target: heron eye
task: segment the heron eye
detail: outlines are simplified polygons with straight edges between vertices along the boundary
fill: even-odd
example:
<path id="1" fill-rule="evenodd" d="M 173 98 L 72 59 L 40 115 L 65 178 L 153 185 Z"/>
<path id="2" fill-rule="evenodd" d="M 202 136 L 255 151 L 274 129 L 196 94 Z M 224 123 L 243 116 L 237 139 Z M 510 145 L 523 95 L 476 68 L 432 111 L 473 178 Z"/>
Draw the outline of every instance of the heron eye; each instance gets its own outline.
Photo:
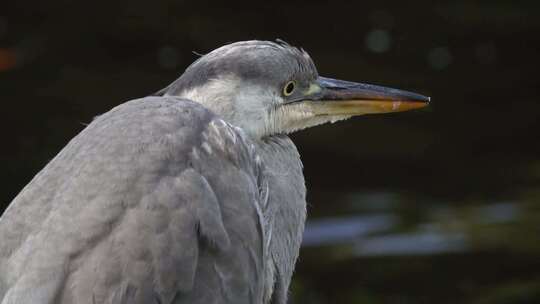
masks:
<path id="1" fill-rule="evenodd" d="M 290 81 L 284 86 L 283 90 L 283 94 L 286 96 L 290 96 L 294 91 L 296 86 L 296 82 L 294 81 Z"/>

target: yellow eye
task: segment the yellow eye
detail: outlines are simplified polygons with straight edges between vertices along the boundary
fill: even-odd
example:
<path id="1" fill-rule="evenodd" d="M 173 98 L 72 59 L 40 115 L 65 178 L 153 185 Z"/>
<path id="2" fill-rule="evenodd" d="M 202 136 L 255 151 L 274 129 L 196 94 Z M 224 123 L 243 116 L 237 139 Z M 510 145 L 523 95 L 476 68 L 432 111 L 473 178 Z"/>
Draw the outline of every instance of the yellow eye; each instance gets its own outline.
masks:
<path id="1" fill-rule="evenodd" d="M 290 96 L 294 91 L 296 86 L 296 82 L 294 81 L 290 81 L 284 86 L 283 90 L 283 94 L 286 96 Z"/>

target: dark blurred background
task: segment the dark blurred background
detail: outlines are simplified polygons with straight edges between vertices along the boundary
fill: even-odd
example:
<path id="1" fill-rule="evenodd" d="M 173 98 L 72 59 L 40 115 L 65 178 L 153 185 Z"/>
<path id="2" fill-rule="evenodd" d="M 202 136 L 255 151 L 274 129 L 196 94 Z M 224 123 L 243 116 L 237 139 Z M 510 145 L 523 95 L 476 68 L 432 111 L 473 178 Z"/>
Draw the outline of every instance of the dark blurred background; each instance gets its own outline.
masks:
<path id="1" fill-rule="evenodd" d="M 308 50 L 322 75 L 356 81 L 363 81 L 412 90 L 432 96 L 432 105 L 428 110 L 377 116 L 364 116 L 334 125 L 321 126 L 292 135 L 304 159 L 310 216 L 291 294 L 291 303 L 540 303 L 540 113 L 539 90 L 540 10 L 538 1 L 350 1 L 224 2 L 163 0 L 159 1 L 6 1 L 0 7 L 0 68 L 1 136 L 0 213 L 32 177 L 92 118 L 125 101 L 151 94 L 175 79 L 198 56 L 224 44 L 239 40 L 280 38 Z"/>

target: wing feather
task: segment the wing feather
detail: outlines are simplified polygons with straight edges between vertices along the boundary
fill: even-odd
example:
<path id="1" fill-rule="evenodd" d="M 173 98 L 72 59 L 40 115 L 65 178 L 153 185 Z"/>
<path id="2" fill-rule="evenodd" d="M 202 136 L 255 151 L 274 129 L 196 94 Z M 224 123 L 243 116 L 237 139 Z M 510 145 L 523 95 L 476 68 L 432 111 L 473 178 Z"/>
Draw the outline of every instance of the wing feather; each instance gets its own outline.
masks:
<path id="1" fill-rule="evenodd" d="M 261 165 L 248 138 L 198 104 L 170 97 L 149 97 L 128 102 L 100 116 L 68 144 L 30 183 L 14 200 L 0 219 L 0 300 L 1 304 L 24 303 L 257 303 L 262 302 L 265 253 L 262 213 L 260 209 L 262 183 Z"/>

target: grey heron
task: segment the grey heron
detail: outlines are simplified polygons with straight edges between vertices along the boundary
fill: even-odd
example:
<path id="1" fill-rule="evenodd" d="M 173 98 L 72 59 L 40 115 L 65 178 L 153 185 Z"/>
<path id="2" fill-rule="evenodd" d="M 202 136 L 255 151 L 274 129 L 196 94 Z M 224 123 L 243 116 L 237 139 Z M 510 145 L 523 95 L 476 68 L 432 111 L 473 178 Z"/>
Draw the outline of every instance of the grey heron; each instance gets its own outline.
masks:
<path id="1" fill-rule="evenodd" d="M 281 41 L 244 41 L 223 46 L 198 59 L 172 84 L 152 96 L 126 102 L 97 117 L 47 164 L 13 200 L 0 219 L 0 304 L 44 303 L 286 303 L 288 290 L 300 246 L 306 214 L 306 192 L 299 153 L 287 134 L 298 130 L 363 114 L 404 111 L 426 106 L 430 98 L 412 92 L 321 77 L 308 54 Z"/>

